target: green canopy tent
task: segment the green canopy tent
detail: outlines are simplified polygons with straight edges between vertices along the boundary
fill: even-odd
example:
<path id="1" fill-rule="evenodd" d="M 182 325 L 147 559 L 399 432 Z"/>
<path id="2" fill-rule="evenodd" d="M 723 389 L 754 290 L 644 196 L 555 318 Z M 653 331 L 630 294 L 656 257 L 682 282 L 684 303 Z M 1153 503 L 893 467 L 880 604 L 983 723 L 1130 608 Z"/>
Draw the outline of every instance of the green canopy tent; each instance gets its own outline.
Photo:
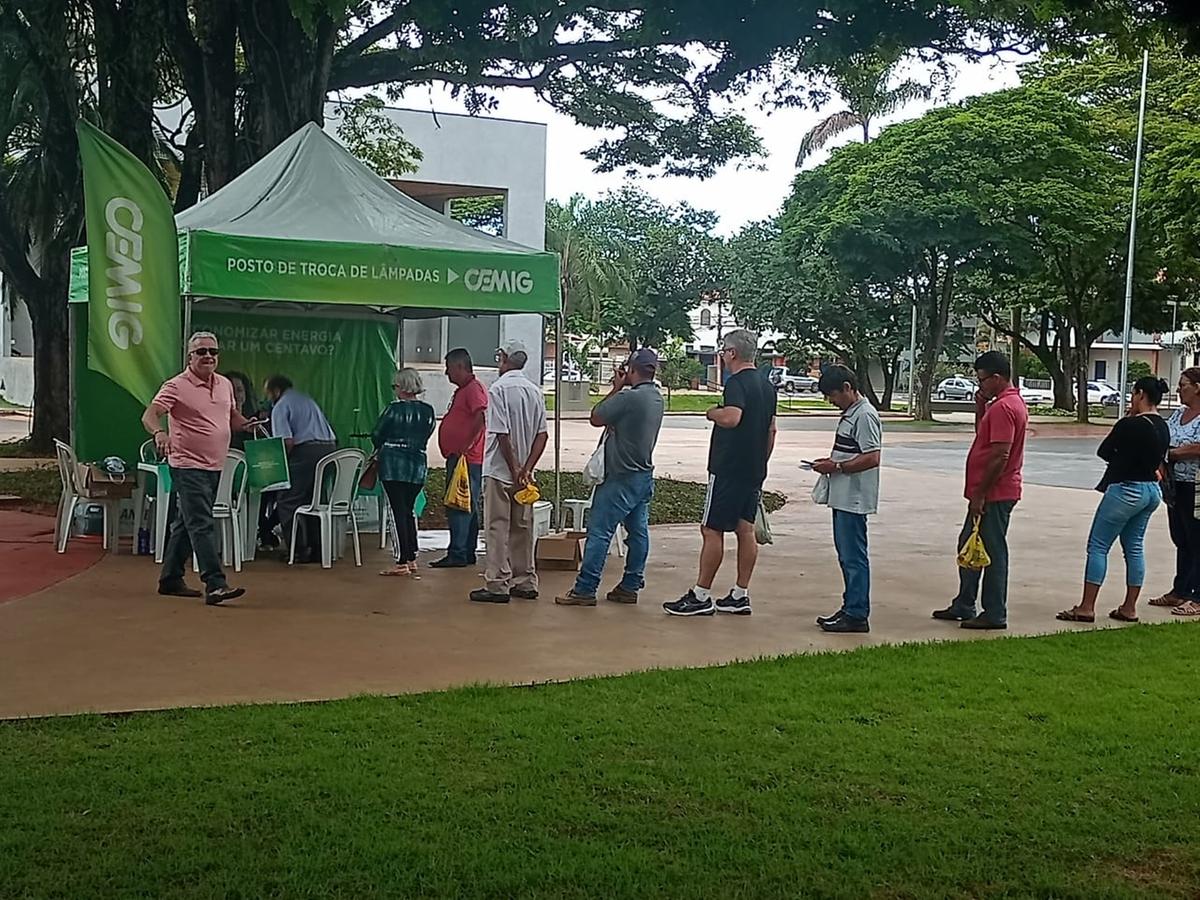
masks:
<path id="1" fill-rule="evenodd" d="M 400 357 L 399 337 L 402 319 L 437 316 L 530 313 L 553 317 L 561 333 L 561 298 L 557 255 L 535 250 L 464 226 L 420 204 L 374 174 L 318 126 L 310 122 L 227 186 L 177 216 L 184 333 L 204 327 L 222 335 L 224 369 L 255 368 L 254 360 L 273 355 L 304 366 L 305 389 L 325 406 L 339 436 L 361 429 L 390 398 L 390 376 Z M 78 248 L 72 259 L 73 440 L 81 458 L 93 459 L 112 454 L 132 458 L 144 437 L 139 426 L 141 406 L 117 384 L 87 367 L 87 248 Z M 560 402 L 555 404 L 556 473 L 560 463 Z"/>

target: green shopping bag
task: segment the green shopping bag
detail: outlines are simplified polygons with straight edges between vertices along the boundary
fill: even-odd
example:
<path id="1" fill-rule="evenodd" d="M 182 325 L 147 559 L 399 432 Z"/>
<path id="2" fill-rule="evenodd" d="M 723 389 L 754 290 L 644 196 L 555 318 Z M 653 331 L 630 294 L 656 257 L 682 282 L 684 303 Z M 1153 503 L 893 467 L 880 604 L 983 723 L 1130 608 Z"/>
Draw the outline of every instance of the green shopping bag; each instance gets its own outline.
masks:
<path id="1" fill-rule="evenodd" d="M 282 438 L 275 437 L 245 441 L 244 448 L 248 471 L 247 486 L 250 491 L 257 492 L 288 489 L 291 485 L 285 445 Z"/>

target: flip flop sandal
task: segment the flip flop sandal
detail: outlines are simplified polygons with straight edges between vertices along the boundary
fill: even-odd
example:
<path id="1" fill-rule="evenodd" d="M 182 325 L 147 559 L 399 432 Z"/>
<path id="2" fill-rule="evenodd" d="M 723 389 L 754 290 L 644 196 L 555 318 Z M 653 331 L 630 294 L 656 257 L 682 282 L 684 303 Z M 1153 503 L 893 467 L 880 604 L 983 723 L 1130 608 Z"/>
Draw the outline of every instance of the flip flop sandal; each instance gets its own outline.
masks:
<path id="1" fill-rule="evenodd" d="M 1183 617 L 1196 617 L 1200 616 L 1200 604 L 1195 601 L 1188 601 L 1172 609 L 1172 614 Z"/>
<path id="2" fill-rule="evenodd" d="M 1176 607 L 1186 602 L 1177 598 L 1170 594 L 1166 594 L 1161 596 L 1150 599 L 1148 602 L 1150 606 L 1171 608 Z"/>
<path id="3" fill-rule="evenodd" d="M 1120 622 L 1129 623 L 1135 623 L 1139 622 L 1139 617 L 1135 616 L 1127 616 L 1120 611 L 1120 609 L 1115 609 L 1109 612 L 1109 618 Z"/>
<path id="4" fill-rule="evenodd" d="M 1073 609 L 1062 611 L 1056 614 L 1056 619 L 1061 621 L 1087 623 L 1094 623 L 1095 619 L 1094 615 L 1090 616 L 1084 616 Z"/>
<path id="5" fill-rule="evenodd" d="M 406 567 L 402 568 L 396 567 L 394 568 L 380 571 L 378 574 L 385 577 L 405 577 L 412 576 L 414 573 L 410 568 Z"/>

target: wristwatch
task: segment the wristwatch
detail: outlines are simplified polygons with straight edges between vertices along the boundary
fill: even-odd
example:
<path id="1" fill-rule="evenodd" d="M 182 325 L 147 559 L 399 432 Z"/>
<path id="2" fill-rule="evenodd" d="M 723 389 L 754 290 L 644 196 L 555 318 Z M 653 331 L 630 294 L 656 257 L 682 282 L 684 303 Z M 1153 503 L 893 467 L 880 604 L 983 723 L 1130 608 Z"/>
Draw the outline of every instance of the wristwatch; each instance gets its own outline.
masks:
<path id="1" fill-rule="evenodd" d="M 844 466 L 843 462 L 836 462 L 836 470 L 838 474 L 844 474 Z"/>

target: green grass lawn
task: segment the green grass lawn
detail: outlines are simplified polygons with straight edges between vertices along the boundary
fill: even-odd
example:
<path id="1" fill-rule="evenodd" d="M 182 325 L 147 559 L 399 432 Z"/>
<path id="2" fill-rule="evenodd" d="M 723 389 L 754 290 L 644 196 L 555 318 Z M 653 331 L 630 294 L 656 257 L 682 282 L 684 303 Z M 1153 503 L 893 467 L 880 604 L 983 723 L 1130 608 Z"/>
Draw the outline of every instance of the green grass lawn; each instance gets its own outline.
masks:
<path id="1" fill-rule="evenodd" d="M 1196 626 L 1180 624 L 1041 638 L 895 647 L 525 688 L 476 688 L 400 698 L 0 723 L 0 892 L 5 898 L 196 897 L 598 897 L 1193 897 L 1200 880 L 1200 728 Z M 700 627 L 737 627 L 721 620 Z"/>

